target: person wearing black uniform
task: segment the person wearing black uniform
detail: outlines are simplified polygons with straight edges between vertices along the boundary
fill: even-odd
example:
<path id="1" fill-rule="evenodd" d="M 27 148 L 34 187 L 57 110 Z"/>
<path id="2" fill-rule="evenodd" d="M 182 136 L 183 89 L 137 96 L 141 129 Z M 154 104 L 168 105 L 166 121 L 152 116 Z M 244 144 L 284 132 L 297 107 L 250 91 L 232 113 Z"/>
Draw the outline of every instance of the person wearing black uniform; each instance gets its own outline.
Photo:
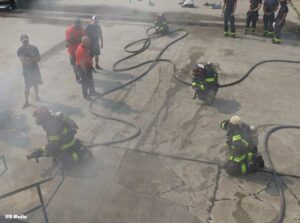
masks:
<path id="1" fill-rule="evenodd" d="M 219 84 L 218 83 L 218 74 L 216 70 L 214 65 L 212 63 L 208 62 L 207 64 L 197 64 L 193 65 L 193 75 L 192 88 L 196 88 L 201 92 L 208 92 L 206 91 L 212 88 L 213 88 L 217 93 Z M 194 98 L 195 100 L 198 94 L 199 93 L 195 92 L 193 100 Z"/>
<path id="2" fill-rule="evenodd" d="M 225 36 L 229 36 L 235 38 L 235 19 L 234 15 L 236 7 L 237 1 L 238 0 L 224 0 L 224 3 L 222 11 L 222 15 L 224 18 L 224 34 Z M 228 30 L 228 24 L 230 21 L 230 33 Z"/>
<path id="3" fill-rule="evenodd" d="M 280 44 L 282 42 L 281 35 L 281 31 L 284 26 L 285 22 L 285 19 L 287 15 L 288 11 L 287 0 L 280 0 L 280 4 L 281 6 L 279 10 L 275 19 L 275 36 L 272 41 L 275 44 Z"/>
<path id="4" fill-rule="evenodd" d="M 278 8 L 278 0 L 264 0 L 263 8 L 264 14 L 263 16 L 264 30 L 263 34 L 264 36 L 273 37 L 274 33 L 273 28 L 273 24 L 275 19 L 275 15 L 274 15 Z"/>
<path id="5" fill-rule="evenodd" d="M 75 163 L 81 160 L 81 155 L 82 145 L 79 139 L 76 139 L 75 136 L 77 132 L 78 127 L 74 121 L 68 117 L 59 112 L 55 113 L 50 112 L 46 107 L 42 106 L 40 107 L 36 107 L 33 113 L 37 125 L 41 125 L 44 130 L 46 131 L 48 143 L 41 148 L 37 149 L 31 154 L 27 155 L 27 159 L 37 158 L 43 156 L 52 157 L 54 162 L 58 161 L 62 164 L 66 164 Z"/>
<path id="6" fill-rule="evenodd" d="M 254 33 L 256 28 L 256 24 L 259 16 L 258 12 L 262 4 L 262 0 L 250 0 L 250 7 L 248 13 L 247 11 L 246 25 L 245 34 L 249 33 L 250 32 Z M 250 27 L 250 23 L 252 23 L 251 25 L 251 29 Z"/>
<path id="7" fill-rule="evenodd" d="M 233 116 L 228 120 L 221 121 L 220 128 L 228 132 L 226 133 L 228 149 L 226 159 L 225 168 L 226 172 L 230 175 L 243 175 L 248 173 L 255 172 L 264 167 L 264 161 L 262 156 L 258 154 L 257 150 L 258 138 L 257 130 L 255 126 L 250 126 L 242 122 L 239 116 Z"/>
<path id="8" fill-rule="evenodd" d="M 101 48 L 103 48 L 103 39 L 101 26 L 99 25 L 99 21 L 97 16 L 93 16 L 92 18 L 92 22 L 85 28 L 86 33 L 90 40 L 90 47 L 89 49 L 91 57 L 95 57 L 95 68 L 101 70 L 103 69 L 99 66 L 99 60 L 100 50 L 99 39 L 101 43 Z"/>

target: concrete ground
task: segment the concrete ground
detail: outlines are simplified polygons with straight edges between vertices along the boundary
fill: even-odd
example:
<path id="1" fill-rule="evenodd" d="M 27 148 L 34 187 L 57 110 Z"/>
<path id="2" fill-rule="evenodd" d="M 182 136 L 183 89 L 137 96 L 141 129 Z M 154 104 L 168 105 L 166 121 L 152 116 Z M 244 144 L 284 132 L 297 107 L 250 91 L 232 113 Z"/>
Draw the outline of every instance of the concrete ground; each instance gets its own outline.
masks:
<path id="1" fill-rule="evenodd" d="M 221 2 L 223 5 L 223 1 L 205 0 L 194 0 L 196 8 L 183 8 L 178 4 L 181 0 L 176 1 L 174 0 L 151 0 L 155 4 L 150 6 L 149 4 L 149 0 L 122 0 L 124 1 L 116 0 L 87 0 L 83 2 L 80 0 L 27 0 L 26 3 L 31 3 L 29 7 L 33 9 L 52 10 L 71 13 L 71 12 L 80 15 L 87 13 L 99 15 L 103 19 L 117 17 L 124 17 L 132 19 L 148 20 L 152 20 L 155 14 L 161 11 L 165 12 L 169 21 L 173 22 L 198 23 L 203 23 L 209 20 L 211 25 L 214 22 L 223 22 L 223 19 L 221 15 L 221 9 L 211 9 L 203 4 L 208 3 L 216 3 Z M 300 33 L 299 27 L 300 23 L 300 0 L 294 0 L 289 2 L 289 11 L 287 19 L 286 29 L 292 32 L 296 30 Z M 237 25 L 245 27 L 245 22 L 246 14 L 249 8 L 249 0 L 239 0 L 237 3 L 237 8 L 235 14 L 237 21 Z M 262 26 L 262 20 L 263 10 L 261 7 L 258 26 Z M 21 0 L 21 7 L 26 7 L 29 5 L 24 5 L 24 1 Z"/>
<path id="2" fill-rule="evenodd" d="M 262 138 L 267 129 L 266 124 L 299 124 L 300 99 L 298 74 L 300 70 L 299 64 L 266 64 L 258 67 L 248 79 L 236 86 L 219 90 L 215 103 L 210 107 L 192 99 L 194 90 L 174 80 L 172 66 L 161 62 L 143 79 L 98 101 L 94 109 L 99 113 L 132 121 L 141 127 L 143 133 L 134 140 L 117 145 L 92 148 L 94 157 L 79 168 L 66 172 L 66 179 L 47 208 L 50 222 L 147 223 L 250 222 L 273 222 L 280 208 L 278 192 L 270 174 L 260 173 L 238 178 L 230 177 L 218 166 L 204 161 L 224 162 L 226 149 L 224 133 L 219 128 L 219 122 L 237 113 L 248 123 L 258 125 L 260 138 L 259 147 L 262 154 Z M 22 187 L 51 175 L 51 160 L 44 159 L 38 164 L 33 161 L 25 161 L 25 155 L 45 142 L 45 134 L 41 128 L 35 125 L 32 116 L 32 108 L 21 109 L 23 101 L 23 82 L 20 63 L 16 56 L 20 33 L 28 33 L 32 43 L 40 49 L 43 58 L 40 65 L 44 83 L 39 91 L 43 102 L 38 103 L 71 116 L 80 126 L 78 137 L 88 143 L 97 143 L 128 136 L 133 130 L 121 124 L 96 118 L 89 113 L 87 101 L 83 100 L 80 87 L 76 82 L 62 42 L 66 25 L 61 23 L 53 24 L 53 20 L 1 17 L 0 24 L 6 35 L 1 35 L 0 57 L 1 61 L 0 80 L 1 87 L 0 140 L 0 155 L 5 154 L 9 169 L 0 178 L 0 194 Z M 272 59 L 285 59 L 296 60 L 299 56 L 299 42 L 290 39 L 281 45 L 272 45 L 269 40 L 258 36 L 240 35 L 235 39 L 224 38 L 219 28 L 206 28 L 186 26 L 189 36 L 169 48 L 163 57 L 175 61 L 180 78 L 191 80 L 191 65 L 197 62 L 212 61 L 220 66 L 220 83 L 227 83 L 237 79 L 247 72 L 250 67 L 261 60 Z M 145 37 L 145 30 L 151 24 L 132 22 L 103 21 L 104 45 L 100 62 L 105 70 L 94 75 L 97 91 L 104 92 L 128 81 L 140 74 L 146 67 L 139 68 L 131 72 L 115 73 L 110 71 L 113 63 L 126 55 L 122 48 L 132 41 Z M 297 175 L 300 167 L 298 145 L 300 135 L 298 131 L 286 130 L 271 136 L 270 149 L 274 164 L 280 172 Z M 286 201 L 287 205 L 285 222 L 300 223 L 300 179 L 284 177 Z M 20 213 L 33 207 L 38 202 L 37 193 L 33 189 L 0 202 L 0 215 Z M 147 51 L 123 65 L 130 66 L 156 57 L 164 45 L 175 39 L 178 34 L 155 40 Z M 41 187 L 46 202 L 60 179 L 56 179 Z M 42 221 L 42 213 L 38 211 L 29 216 L 32 223 Z M 180 28 L 172 25 L 171 29 Z M 32 95 L 31 102 L 35 103 Z"/>

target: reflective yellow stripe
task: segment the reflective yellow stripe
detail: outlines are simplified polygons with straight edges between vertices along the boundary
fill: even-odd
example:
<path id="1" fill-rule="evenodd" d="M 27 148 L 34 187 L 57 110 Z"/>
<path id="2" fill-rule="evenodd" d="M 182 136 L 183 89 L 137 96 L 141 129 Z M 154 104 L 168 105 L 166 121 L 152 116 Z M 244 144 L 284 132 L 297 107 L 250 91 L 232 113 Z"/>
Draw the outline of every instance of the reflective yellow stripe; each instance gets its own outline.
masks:
<path id="1" fill-rule="evenodd" d="M 207 81 L 205 82 L 211 83 L 209 82 L 214 82 L 216 80 L 213 78 L 209 78 L 205 79 Z"/>
<path id="2" fill-rule="evenodd" d="M 197 86 L 196 82 L 193 82 L 192 84 L 192 88 L 193 87 Z"/>
<path id="3" fill-rule="evenodd" d="M 59 135 L 49 135 L 48 138 L 49 141 L 59 141 L 61 138 L 61 136 Z M 68 133 L 68 128 L 65 127 L 62 133 L 63 135 L 64 133 L 64 135 Z"/>
<path id="4" fill-rule="evenodd" d="M 76 141 L 74 138 L 73 140 L 72 140 L 68 143 L 64 144 L 61 146 L 61 150 L 64 150 L 74 145 Z"/>
<path id="5" fill-rule="evenodd" d="M 204 90 L 205 88 L 203 84 L 201 84 L 200 87 L 201 90 Z"/>
<path id="6" fill-rule="evenodd" d="M 79 161 L 79 157 L 77 153 L 78 152 L 74 152 L 73 151 L 72 156 L 75 161 Z"/>
<path id="7" fill-rule="evenodd" d="M 41 149 L 42 152 L 46 152 L 46 146 L 42 146 Z"/>
<path id="8" fill-rule="evenodd" d="M 63 134 L 67 134 L 68 133 L 68 129 L 65 127 L 62 133 Z"/>
<path id="9" fill-rule="evenodd" d="M 242 173 L 243 174 L 245 174 L 247 172 L 247 168 L 245 163 L 242 163 L 241 167 Z"/>
<path id="10" fill-rule="evenodd" d="M 61 137 L 62 136 L 56 135 L 50 135 L 49 137 L 48 135 L 48 140 L 51 141 L 59 141 Z"/>
<path id="11" fill-rule="evenodd" d="M 249 152 L 247 155 L 247 160 L 250 161 L 251 161 L 253 157 L 253 153 Z"/>
<path id="12" fill-rule="evenodd" d="M 239 157 L 233 157 L 233 155 L 231 155 L 227 158 L 230 160 L 235 161 L 233 162 L 238 162 L 238 163 L 242 161 L 246 158 L 246 154 L 243 155 Z"/>
<path id="13" fill-rule="evenodd" d="M 241 135 L 234 135 L 232 138 L 233 143 L 234 142 L 242 139 Z"/>
<path id="14" fill-rule="evenodd" d="M 247 148 L 248 146 L 248 142 L 243 139 L 242 138 L 242 142 L 246 145 Z"/>
<path id="15" fill-rule="evenodd" d="M 221 126 L 220 124 L 221 129 L 225 130 L 225 125 L 226 121 L 221 122 Z"/>

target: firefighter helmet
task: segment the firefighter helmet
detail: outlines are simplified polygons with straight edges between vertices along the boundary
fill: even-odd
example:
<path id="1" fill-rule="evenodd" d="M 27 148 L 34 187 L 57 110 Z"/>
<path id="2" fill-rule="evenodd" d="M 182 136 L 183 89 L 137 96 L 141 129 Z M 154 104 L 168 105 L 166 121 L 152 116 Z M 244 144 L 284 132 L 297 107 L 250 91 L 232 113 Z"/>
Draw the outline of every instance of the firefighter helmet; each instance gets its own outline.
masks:
<path id="1" fill-rule="evenodd" d="M 229 121 L 229 123 L 233 124 L 231 125 L 236 125 L 241 126 L 242 124 L 241 118 L 238 116 L 232 116 Z"/>
<path id="2" fill-rule="evenodd" d="M 203 73 L 204 71 L 204 66 L 201 64 L 197 64 L 193 65 L 193 75 L 197 76 Z"/>
<path id="3" fill-rule="evenodd" d="M 36 123 L 37 125 L 41 125 L 44 121 L 48 120 L 51 116 L 51 112 L 46 108 L 48 107 L 42 106 L 38 106 L 34 108 L 33 115 L 36 119 Z"/>

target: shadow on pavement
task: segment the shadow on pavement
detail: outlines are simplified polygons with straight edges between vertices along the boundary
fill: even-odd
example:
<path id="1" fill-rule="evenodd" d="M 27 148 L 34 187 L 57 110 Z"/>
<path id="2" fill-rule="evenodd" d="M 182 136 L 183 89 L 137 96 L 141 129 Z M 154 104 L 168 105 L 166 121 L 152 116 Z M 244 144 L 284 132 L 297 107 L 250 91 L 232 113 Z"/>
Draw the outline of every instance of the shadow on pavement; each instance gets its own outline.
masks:
<path id="1" fill-rule="evenodd" d="M 29 145 L 30 141 L 28 137 L 28 132 L 30 132 L 30 127 L 25 124 L 27 119 L 25 115 L 16 115 L 12 114 L 8 111 L 4 111 L 0 113 L 0 140 L 8 144 L 18 148 L 23 148 Z"/>
<path id="2" fill-rule="evenodd" d="M 212 106 L 218 110 L 218 112 L 225 114 L 233 114 L 239 111 L 239 110 L 241 106 L 236 100 L 216 98 Z"/>
<path id="3" fill-rule="evenodd" d="M 108 77 L 112 79 L 121 80 L 128 80 L 133 79 L 133 75 L 129 73 L 122 73 L 109 70 L 103 70 L 98 73 L 102 75 Z M 98 75 L 96 74 L 94 74 L 94 77 Z"/>
<path id="4" fill-rule="evenodd" d="M 126 103 L 121 101 L 117 101 L 110 99 L 103 98 L 95 103 L 118 114 L 127 114 L 134 113 L 138 114 L 139 112 L 138 110 L 132 109 L 130 105 L 126 104 Z"/>
<path id="5" fill-rule="evenodd" d="M 94 79 L 94 82 L 95 88 L 101 88 L 103 92 L 105 92 L 111 89 L 117 88 L 118 87 L 122 85 L 123 83 L 120 81 L 103 80 L 98 79 Z M 126 89 L 125 87 L 124 89 Z"/>

